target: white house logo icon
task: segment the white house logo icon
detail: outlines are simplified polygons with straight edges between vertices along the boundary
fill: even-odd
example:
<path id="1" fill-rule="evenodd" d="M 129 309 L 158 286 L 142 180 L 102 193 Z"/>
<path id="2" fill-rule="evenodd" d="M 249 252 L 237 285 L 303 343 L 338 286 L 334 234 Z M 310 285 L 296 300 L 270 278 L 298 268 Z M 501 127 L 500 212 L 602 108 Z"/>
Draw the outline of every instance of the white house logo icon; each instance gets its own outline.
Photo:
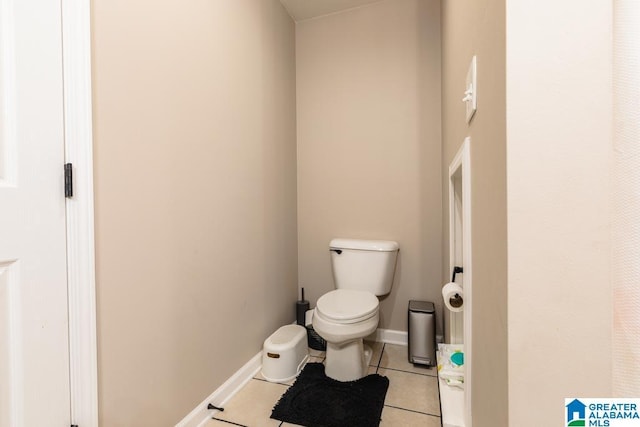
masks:
<path id="1" fill-rule="evenodd" d="M 567 411 L 567 427 L 585 426 L 585 415 L 586 405 L 578 399 L 575 399 L 566 405 Z"/>

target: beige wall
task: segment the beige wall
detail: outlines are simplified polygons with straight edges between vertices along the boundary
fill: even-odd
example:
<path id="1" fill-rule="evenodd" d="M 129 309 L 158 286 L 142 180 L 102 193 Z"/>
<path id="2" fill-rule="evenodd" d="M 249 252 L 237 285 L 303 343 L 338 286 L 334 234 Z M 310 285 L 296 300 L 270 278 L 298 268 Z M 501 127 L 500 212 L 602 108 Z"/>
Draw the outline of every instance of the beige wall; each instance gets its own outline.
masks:
<path id="1" fill-rule="evenodd" d="M 612 326 L 610 250 L 610 166 L 612 150 L 612 42 L 612 2 L 594 2 L 586 9 L 579 0 L 559 2 L 544 0 L 531 7 L 520 2 L 509 2 L 507 18 L 507 85 L 509 293 L 509 424 L 526 426 L 555 425 L 565 419 L 564 398 L 576 396 L 606 397 L 611 395 L 611 336 Z M 536 415 L 531 417 L 531 401 L 535 401 Z"/>
<path id="2" fill-rule="evenodd" d="M 294 24 L 277 0 L 190 1 L 93 0 L 93 42 L 95 165 L 100 426 L 166 426 L 175 424 L 260 350 L 264 339 L 280 325 L 293 321 L 297 276 Z"/>
<path id="3" fill-rule="evenodd" d="M 473 426 L 554 425 L 564 418 L 564 398 L 574 396 L 608 396 L 611 392 L 611 317 L 609 195 L 609 162 L 611 154 L 611 5 L 604 2 L 592 8 L 580 8 L 578 2 L 513 4 L 495 0 L 443 2 L 443 169 L 448 165 L 466 135 L 471 136 L 473 255 Z M 468 62 L 475 53 L 478 57 L 478 113 L 467 127 L 461 99 Z M 448 261 L 445 256 L 443 277 L 448 277 Z M 532 416 L 532 401 L 537 409 Z"/>
<path id="4" fill-rule="evenodd" d="M 471 136 L 473 255 L 473 413 L 475 426 L 551 425 L 562 419 L 563 397 L 578 395 L 607 396 L 611 391 L 611 319 L 608 204 L 610 140 L 610 5 L 579 9 L 573 2 L 519 6 L 499 0 L 442 1 L 426 0 L 391 0 L 297 24 L 294 53 L 294 25 L 277 0 L 196 1 L 189 3 L 93 0 L 94 106 L 100 403 L 101 426 L 164 425 L 174 424 L 258 351 L 266 335 L 292 319 L 297 279 L 311 301 L 333 288 L 327 246 L 332 237 L 396 239 L 402 247 L 393 292 L 382 301 L 381 328 L 405 330 L 408 299 L 435 300 L 440 313 L 440 284 L 449 278 L 448 247 L 447 168 L 465 136 Z M 467 66 L 473 54 L 478 56 L 479 109 L 470 125 L 465 124 L 462 96 Z M 531 401 L 536 401 L 536 416 L 531 416 Z"/>
<path id="5" fill-rule="evenodd" d="M 473 346 L 472 403 L 473 425 L 479 427 L 506 427 L 508 422 L 507 333 L 507 228 L 505 86 L 505 2 L 501 0 L 442 1 L 442 53 L 443 63 L 442 76 L 443 181 L 444 208 L 443 227 L 444 235 L 448 237 L 448 167 L 466 136 L 471 136 L 471 158 L 473 294 L 472 342 Z M 478 110 L 469 126 L 466 122 L 464 105 L 461 101 L 465 87 L 465 78 L 472 55 L 477 55 Z M 445 238 L 442 280 L 450 279 L 448 238 Z"/>
<path id="6" fill-rule="evenodd" d="M 298 137 L 298 210 L 299 280 L 312 304 L 323 294 L 333 289 L 328 244 L 332 237 L 343 237 L 396 240 L 401 247 L 393 291 L 381 301 L 381 327 L 405 331 L 408 299 L 434 300 L 440 309 L 441 221 L 440 156 L 440 73 L 439 1 L 395 0 L 380 2 L 346 12 L 296 23 L 296 42 Z"/>
<path id="7" fill-rule="evenodd" d="M 615 0 L 613 14 L 613 57 L 614 123 L 624 123 L 624 126 L 614 126 L 614 148 L 612 178 L 612 294 L 614 310 L 613 317 L 612 352 L 612 393 L 614 397 L 640 396 L 640 313 L 640 270 L 636 267 L 640 258 L 640 228 L 636 226 L 640 215 L 640 199 L 637 195 L 640 189 L 640 169 L 637 162 L 640 157 L 640 110 L 636 103 L 628 101 L 640 98 L 640 3 L 635 0 Z"/>

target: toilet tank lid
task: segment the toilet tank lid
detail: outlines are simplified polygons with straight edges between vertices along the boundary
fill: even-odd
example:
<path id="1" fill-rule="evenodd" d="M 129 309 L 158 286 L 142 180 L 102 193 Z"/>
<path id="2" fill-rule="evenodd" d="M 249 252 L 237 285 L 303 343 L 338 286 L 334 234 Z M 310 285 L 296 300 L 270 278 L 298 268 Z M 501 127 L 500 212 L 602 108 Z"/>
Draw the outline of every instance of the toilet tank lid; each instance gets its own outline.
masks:
<path id="1" fill-rule="evenodd" d="M 379 251 L 397 251 L 399 248 L 398 243 L 394 241 L 380 240 L 364 240 L 358 239 L 336 238 L 331 240 L 330 245 L 330 249 L 351 249 L 356 250 Z"/>

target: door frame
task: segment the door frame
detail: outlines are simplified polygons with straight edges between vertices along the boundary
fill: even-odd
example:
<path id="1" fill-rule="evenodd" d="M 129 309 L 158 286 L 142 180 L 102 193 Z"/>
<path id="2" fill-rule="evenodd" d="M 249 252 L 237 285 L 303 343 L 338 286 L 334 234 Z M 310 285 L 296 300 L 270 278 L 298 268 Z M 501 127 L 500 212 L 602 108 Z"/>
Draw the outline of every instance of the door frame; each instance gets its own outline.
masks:
<path id="1" fill-rule="evenodd" d="M 462 228 L 463 232 L 462 245 L 462 253 L 463 263 L 462 284 L 464 295 L 463 343 L 465 356 L 464 365 L 465 369 L 464 376 L 464 417 L 465 427 L 472 427 L 472 367 L 473 363 L 472 352 L 472 276 L 472 250 L 471 171 L 471 137 L 466 137 L 449 167 L 449 257 L 450 267 L 449 272 L 453 271 L 455 256 L 455 240 L 454 225 L 455 221 L 454 176 L 461 171 L 462 196 Z"/>
<path id="2" fill-rule="evenodd" d="M 90 0 L 61 0 L 63 59 L 65 163 L 73 163 L 73 197 L 66 200 L 67 254 L 69 328 L 71 423 L 84 427 L 98 427 L 98 394 L 97 347 L 95 269 L 93 163 L 92 106 L 91 64 Z"/>

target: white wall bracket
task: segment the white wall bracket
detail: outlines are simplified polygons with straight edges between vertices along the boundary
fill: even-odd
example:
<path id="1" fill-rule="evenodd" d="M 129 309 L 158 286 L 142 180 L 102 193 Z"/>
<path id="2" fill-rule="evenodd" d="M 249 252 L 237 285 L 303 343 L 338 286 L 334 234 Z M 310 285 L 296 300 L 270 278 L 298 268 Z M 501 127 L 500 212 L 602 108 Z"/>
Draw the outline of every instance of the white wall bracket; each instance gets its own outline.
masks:
<path id="1" fill-rule="evenodd" d="M 462 102 L 464 102 L 466 107 L 466 120 L 469 124 L 477 109 L 477 60 L 475 55 L 474 55 L 469 66 L 466 78 L 464 97 L 462 98 Z"/>

